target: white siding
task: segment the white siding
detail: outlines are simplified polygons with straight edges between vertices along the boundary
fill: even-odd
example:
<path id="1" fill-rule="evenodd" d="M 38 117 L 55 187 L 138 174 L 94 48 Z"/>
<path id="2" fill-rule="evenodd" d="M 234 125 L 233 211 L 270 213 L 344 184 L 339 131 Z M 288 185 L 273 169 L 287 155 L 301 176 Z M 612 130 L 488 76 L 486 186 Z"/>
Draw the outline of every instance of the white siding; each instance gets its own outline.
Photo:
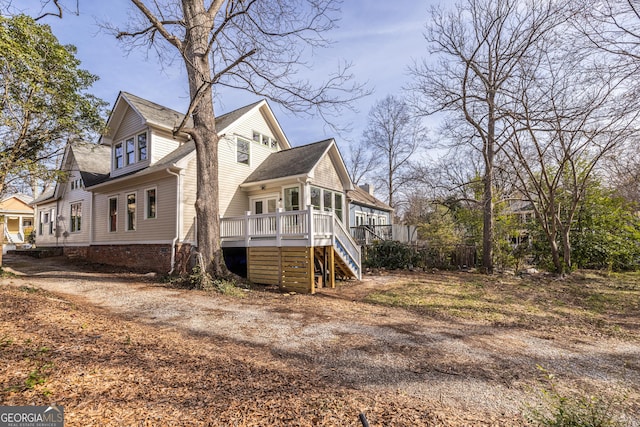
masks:
<path id="1" fill-rule="evenodd" d="M 144 127 L 144 120 L 131 108 L 127 106 L 127 110 L 122 121 L 119 126 L 111 143 L 112 148 L 111 153 L 111 175 L 115 177 L 127 174 L 144 168 L 150 165 L 152 156 L 154 149 L 154 143 L 152 133 L 147 127 Z M 147 132 L 147 149 L 149 153 L 147 160 L 139 161 L 129 164 L 126 163 L 126 140 L 130 138 L 134 139 L 136 158 L 137 161 L 137 135 Z M 122 143 L 123 157 L 123 168 L 115 169 L 115 146 Z M 162 148 L 158 148 L 159 151 L 171 151 L 178 145 L 173 143 L 166 149 Z M 158 145 L 162 146 L 165 142 L 163 141 Z"/>
<path id="2" fill-rule="evenodd" d="M 88 245 L 90 241 L 91 205 L 92 198 L 90 192 L 86 191 L 82 188 L 71 189 L 71 183 L 82 177 L 77 170 L 77 165 L 74 163 L 73 171 L 69 174 L 67 183 L 61 184 L 65 186 L 62 197 L 58 204 L 58 228 L 59 242 L 61 245 L 84 246 Z M 80 230 L 72 232 L 71 219 L 71 204 L 81 204 L 81 213 Z"/>
<path id="3" fill-rule="evenodd" d="M 126 138 L 143 129 L 143 121 L 142 117 L 137 114 L 132 108 L 127 106 L 127 110 L 122 121 L 113 137 L 113 141 L 117 142 Z"/>
<path id="4" fill-rule="evenodd" d="M 179 147 L 180 143 L 172 137 L 170 133 L 153 129 L 151 133 L 150 144 L 150 156 L 152 164 L 158 161 Z"/>
<path id="5" fill-rule="evenodd" d="M 57 205 L 55 201 L 47 203 L 38 204 L 34 213 L 35 217 L 34 225 L 36 233 L 36 246 L 55 246 L 57 242 L 55 232 L 52 234 L 49 233 L 49 224 L 47 223 L 42 225 L 42 234 L 40 234 L 40 230 L 42 215 L 44 213 L 49 213 L 53 209 L 55 213 Z M 57 216 L 57 213 L 54 214 Z"/>
<path id="6" fill-rule="evenodd" d="M 170 242 L 175 237 L 176 229 L 176 177 L 166 175 L 158 180 L 143 182 L 120 189 L 95 195 L 94 203 L 95 211 L 93 228 L 94 234 L 93 244 L 110 244 L 132 242 L 143 244 L 148 243 Z M 136 231 L 126 231 L 127 203 L 127 194 L 136 193 Z M 153 219 L 146 219 L 145 206 L 146 190 L 150 188 L 156 188 L 157 217 Z M 117 232 L 109 232 L 109 200 L 113 197 L 118 197 Z"/>
<path id="7" fill-rule="evenodd" d="M 195 156 L 194 156 L 187 166 L 182 177 L 182 227 L 181 236 L 183 241 L 195 243 L 197 238 L 196 231 L 196 216 L 195 207 L 197 182 L 196 181 L 196 168 L 197 168 Z"/>
<path id="8" fill-rule="evenodd" d="M 335 166 L 327 153 L 325 156 L 319 161 L 314 170 L 314 176 L 312 184 L 329 189 L 337 190 L 341 192 L 345 190 L 338 174 Z"/>
<path id="9" fill-rule="evenodd" d="M 255 111 L 233 127 L 227 130 L 226 136 L 220 140 L 219 149 L 219 168 L 220 215 L 224 217 L 243 215 L 249 208 L 249 200 L 247 194 L 238 187 L 275 149 L 263 145 L 259 142 L 253 141 L 253 132 L 255 131 L 272 138 L 276 137 L 259 111 Z M 237 162 L 236 142 L 235 135 L 239 135 L 250 141 L 250 160 L 248 166 Z"/>

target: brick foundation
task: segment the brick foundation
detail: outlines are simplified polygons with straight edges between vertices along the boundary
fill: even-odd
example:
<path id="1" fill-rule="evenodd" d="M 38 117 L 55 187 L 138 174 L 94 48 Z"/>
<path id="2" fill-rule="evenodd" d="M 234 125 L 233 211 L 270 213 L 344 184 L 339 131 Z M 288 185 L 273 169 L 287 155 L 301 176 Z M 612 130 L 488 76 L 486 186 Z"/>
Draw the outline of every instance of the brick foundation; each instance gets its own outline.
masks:
<path id="1" fill-rule="evenodd" d="M 171 268 L 171 245 L 102 245 L 86 247 L 87 252 L 85 258 L 90 262 L 129 268 L 133 271 L 167 273 Z M 65 248 L 65 256 L 66 250 L 71 248 Z"/>

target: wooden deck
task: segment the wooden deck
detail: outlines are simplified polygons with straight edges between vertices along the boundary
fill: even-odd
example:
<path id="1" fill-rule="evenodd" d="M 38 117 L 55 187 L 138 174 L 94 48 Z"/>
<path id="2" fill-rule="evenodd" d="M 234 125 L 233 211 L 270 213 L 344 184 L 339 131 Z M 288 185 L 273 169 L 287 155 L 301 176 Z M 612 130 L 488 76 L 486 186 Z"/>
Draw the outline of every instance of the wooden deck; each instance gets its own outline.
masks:
<path id="1" fill-rule="evenodd" d="M 247 248 L 247 277 L 251 282 L 275 285 L 291 291 L 313 293 L 318 286 L 335 286 L 335 276 L 361 278 L 361 261 L 360 248 L 333 213 L 316 211 L 309 209 L 303 211 L 280 211 L 269 214 L 253 215 L 249 213 L 242 217 L 226 218 L 221 219 L 222 248 Z"/>

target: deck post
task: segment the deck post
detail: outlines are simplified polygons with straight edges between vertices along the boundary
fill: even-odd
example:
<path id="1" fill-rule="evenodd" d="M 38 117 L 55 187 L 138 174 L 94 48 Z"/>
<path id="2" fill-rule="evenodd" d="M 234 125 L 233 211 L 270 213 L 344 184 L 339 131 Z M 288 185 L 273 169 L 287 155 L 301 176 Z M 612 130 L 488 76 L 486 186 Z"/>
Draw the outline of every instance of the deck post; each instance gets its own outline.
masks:
<path id="1" fill-rule="evenodd" d="M 313 294 L 315 293 L 315 268 L 314 251 L 314 247 L 307 248 L 309 260 L 307 270 L 309 281 L 310 288 L 310 293 Z"/>
<path id="2" fill-rule="evenodd" d="M 309 225 L 308 229 L 309 235 L 309 247 L 313 249 L 314 243 L 314 236 L 315 232 L 313 212 L 313 208 L 312 204 L 307 206 L 308 213 L 308 217 Z"/>
<path id="3" fill-rule="evenodd" d="M 284 208 L 277 208 L 276 213 L 276 245 L 277 247 L 281 247 L 282 222 L 282 212 L 284 212 Z"/>
<path id="4" fill-rule="evenodd" d="M 330 246 L 328 251 L 329 263 L 329 284 L 331 288 L 335 288 L 335 246 Z"/>

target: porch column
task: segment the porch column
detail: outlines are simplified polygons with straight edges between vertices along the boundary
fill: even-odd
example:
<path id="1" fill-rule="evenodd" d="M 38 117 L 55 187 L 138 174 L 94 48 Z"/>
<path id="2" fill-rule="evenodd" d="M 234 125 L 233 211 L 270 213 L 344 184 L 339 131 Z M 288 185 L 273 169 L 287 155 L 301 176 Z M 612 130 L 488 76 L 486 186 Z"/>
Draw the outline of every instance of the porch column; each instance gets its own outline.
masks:
<path id="1" fill-rule="evenodd" d="M 244 224 L 245 232 L 245 247 L 249 248 L 250 236 L 250 223 L 249 218 L 251 214 L 251 211 L 246 211 L 245 214 Z"/>
<path id="2" fill-rule="evenodd" d="M 23 220 L 23 216 L 21 215 L 18 216 L 19 220 L 19 235 L 22 236 L 22 240 L 24 243 L 26 235 L 25 237 L 24 235 Z"/>
<path id="3" fill-rule="evenodd" d="M 309 245 L 308 245 L 311 249 L 314 245 L 314 237 L 315 229 L 314 225 L 313 208 L 311 205 L 307 205 L 308 217 L 309 225 L 308 229 L 309 235 Z"/>

